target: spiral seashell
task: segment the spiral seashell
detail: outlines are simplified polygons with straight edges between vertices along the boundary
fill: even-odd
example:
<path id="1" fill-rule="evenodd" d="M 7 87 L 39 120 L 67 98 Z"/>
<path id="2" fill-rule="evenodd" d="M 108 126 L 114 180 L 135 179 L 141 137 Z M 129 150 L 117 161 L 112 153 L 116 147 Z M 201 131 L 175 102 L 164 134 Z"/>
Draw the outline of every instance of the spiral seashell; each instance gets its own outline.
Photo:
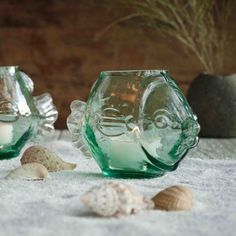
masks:
<path id="1" fill-rule="evenodd" d="M 96 213 L 99 215 L 104 216 L 110 216 L 115 215 L 118 210 L 119 203 L 117 194 L 115 190 L 112 186 L 106 185 L 101 185 L 103 186 L 98 186 L 91 189 L 81 197 L 82 202 L 89 207 Z"/>
<path id="2" fill-rule="evenodd" d="M 107 217 L 114 216 L 133 214 L 145 209 L 152 209 L 154 206 L 153 202 L 150 199 L 146 198 L 128 186 L 122 183 L 117 183 L 109 182 L 100 186 L 96 186 L 92 188 L 81 197 L 82 202 L 90 208 L 94 212 L 99 215 Z"/>
<path id="3" fill-rule="evenodd" d="M 193 202 L 192 204 L 192 199 L 193 199 L 191 191 L 186 187 L 182 186 L 172 186 L 168 188 L 167 188 L 160 192 L 152 198 L 153 201 L 155 205 L 155 208 L 162 210 L 171 211 L 178 211 L 189 210 L 192 208 Z"/>
<path id="4" fill-rule="evenodd" d="M 49 172 L 52 172 L 64 170 L 72 170 L 76 168 L 76 164 L 70 163 L 68 163 L 64 161 L 53 152 L 46 148 L 41 146 L 31 146 L 24 152 L 22 157 L 21 160 L 20 159 L 22 165 L 27 163 L 36 162 L 41 164 L 45 166 Z"/>
<path id="5" fill-rule="evenodd" d="M 5 178 L 8 179 L 15 179 L 34 180 L 41 180 L 47 177 L 48 176 L 48 172 L 46 168 L 42 165 L 38 163 L 28 163 L 17 168 L 10 172 Z"/>

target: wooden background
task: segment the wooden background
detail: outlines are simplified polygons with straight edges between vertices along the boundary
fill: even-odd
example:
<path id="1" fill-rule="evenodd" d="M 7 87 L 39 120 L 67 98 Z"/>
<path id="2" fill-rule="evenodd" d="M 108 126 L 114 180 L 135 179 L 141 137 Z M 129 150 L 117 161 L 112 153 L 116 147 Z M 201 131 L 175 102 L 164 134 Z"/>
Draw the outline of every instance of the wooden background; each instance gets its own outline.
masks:
<path id="1" fill-rule="evenodd" d="M 0 0 L 0 65 L 18 65 L 35 81 L 35 95 L 47 92 L 52 94 L 56 105 L 60 113 L 56 128 L 66 128 L 65 120 L 70 111 L 69 106 L 71 101 L 75 99 L 86 100 L 91 86 L 96 79 L 100 71 L 105 70 L 130 69 L 168 69 L 186 94 L 190 82 L 202 69 L 195 57 L 187 55 L 181 45 L 174 41 L 167 40 L 153 30 L 138 26 L 133 23 L 126 22 L 115 26 L 103 35 L 100 40 L 96 40 L 96 35 L 111 22 L 125 15 L 124 9 L 108 6 L 102 1 L 79 0 L 55 1 L 47 0 L 35 1 L 31 0 L 13 1 Z M 235 61 L 236 47 L 233 42 L 227 61 L 225 73 L 231 73 L 236 72 L 236 65 Z M 231 29 L 232 35 L 236 35 L 234 20 L 232 22 Z"/>

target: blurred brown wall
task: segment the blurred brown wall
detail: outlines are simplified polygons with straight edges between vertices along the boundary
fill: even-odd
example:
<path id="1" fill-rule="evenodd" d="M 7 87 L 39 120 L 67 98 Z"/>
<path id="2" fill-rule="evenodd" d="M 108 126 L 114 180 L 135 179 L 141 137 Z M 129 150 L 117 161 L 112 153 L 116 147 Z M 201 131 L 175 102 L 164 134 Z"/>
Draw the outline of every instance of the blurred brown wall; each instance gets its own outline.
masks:
<path id="1" fill-rule="evenodd" d="M 0 0 L 0 65 L 18 65 L 33 78 L 35 85 L 35 95 L 45 92 L 51 93 L 60 113 L 56 128 L 66 128 L 65 121 L 69 111 L 69 103 L 76 98 L 86 100 L 91 86 L 101 70 L 132 69 L 168 69 L 184 91 L 186 92 L 190 82 L 203 69 L 195 58 L 185 54 L 183 48 L 176 41 L 168 41 L 150 29 L 142 29 L 134 24 L 130 25 L 126 22 L 115 26 L 103 35 L 100 40 L 95 40 L 96 34 L 114 20 L 124 15 L 124 10 L 104 5 L 102 0 L 98 2 L 73 0 L 61 1 L 34 1 L 30 0 L 12 1 Z M 235 54 L 236 48 L 234 44 L 227 60 L 226 73 L 236 72 Z M 232 33 L 236 31 L 232 25 Z"/>

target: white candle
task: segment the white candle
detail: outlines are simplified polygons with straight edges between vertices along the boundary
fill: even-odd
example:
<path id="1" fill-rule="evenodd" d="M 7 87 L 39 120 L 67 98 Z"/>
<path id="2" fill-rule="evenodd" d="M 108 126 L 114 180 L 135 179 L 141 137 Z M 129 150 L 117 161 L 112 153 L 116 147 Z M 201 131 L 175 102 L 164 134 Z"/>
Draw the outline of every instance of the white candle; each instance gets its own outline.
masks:
<path id="1" fill-rule="evenodd" d="M 12 124 L 8 123 L 0 122 L 0 146 L 8 144 L 12 141 L 13 137 L 13 128 Z"/>
<path id="2" fill-rule="evenodd" d="M 142 168 L 143 160 L 145 160 L 145 156 L 142 151 L 140 145 L 132 140 L 128 140 L 127 137 L 122 137 L 122 140 L 117 140 L 119 139 L 113 140 L 111 141 L 108 153 L 110 160 L 109 164 L 111 168 L 126 169 L 138 169 Z"/>
<path id="3" fill-rule="evenodd" d="M 115 138 L 112 138 L 108 149 L 108 153 L 107 153 L 110 158 L 109 166 L 112 168 L 122 169 L 145 170 L 146 166 L 144 163 L 149 162 L 141 147 L 140 142 L 140 132 L 138 128 L 139 127 L 135 127 L 131 135 L 126 134 Z M 160 143 L 160 139 L 157 139 L 151 143 L 146 143 L 148 144 L 144 145 L 147 150 L 152 152 L 153 155 L 154 153 L 154 148 L 156 151 L 156 148 L 160 148 L 161 144 Z"/>

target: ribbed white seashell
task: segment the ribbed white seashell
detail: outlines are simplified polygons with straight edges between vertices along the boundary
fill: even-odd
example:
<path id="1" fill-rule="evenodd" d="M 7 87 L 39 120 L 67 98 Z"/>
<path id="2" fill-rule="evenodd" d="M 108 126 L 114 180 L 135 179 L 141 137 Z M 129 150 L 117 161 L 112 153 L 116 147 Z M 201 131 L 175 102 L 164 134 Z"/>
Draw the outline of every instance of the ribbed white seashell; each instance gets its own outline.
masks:
<path id="1" fill-rule="evenodd" d="M 122 183 L 117 183 L 109 182 L 100 186 L 96 186 L 92 188 L 81 197 L 82 202 L 89 207 L 93 211 L 97 214 L 103 216 L 115 216 L 133 214 L 145 209 L 151 209 L 155 206 L 152 200 L 145 197 L 140 194 L 127 185 Z"/>
<path id="2" fill-rule="evenodd" d="M 24 152 L 22 157 L 21 159 L 21 163 L 22 165 L 27 163 L 36 162 L 41 164 L 45 166 L 49 172 L 51 172 L 63 170 L 72 170 L 76 168 L 76 164 L 70 163 L 68 163 L 64 161 L 53 152 L 46 148 L 41 146 L 31 146 Z"/>
<path id="3" fill-rule="evenodd" d="M 48 176 L 48 172 L 46 168 L 42 165 L 38 163 L 28 163 L 30 164 L 26 164 L 19 167 L 10 172 L 5 178 L 8 179 L 16 179 L 33 180 L 41 180 L 47 177 Z"/>

